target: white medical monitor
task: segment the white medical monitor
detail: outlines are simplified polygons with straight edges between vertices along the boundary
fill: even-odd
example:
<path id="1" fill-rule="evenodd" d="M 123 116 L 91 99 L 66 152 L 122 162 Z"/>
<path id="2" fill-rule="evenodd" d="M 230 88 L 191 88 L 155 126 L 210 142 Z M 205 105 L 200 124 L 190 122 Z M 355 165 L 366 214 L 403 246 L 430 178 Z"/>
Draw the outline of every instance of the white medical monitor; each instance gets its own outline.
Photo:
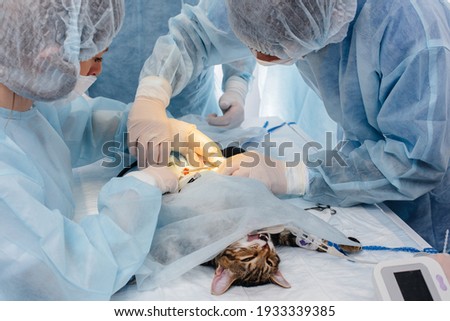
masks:
<path id="1" fill-rule="evenodd" d="M 433 301 L 450 300 L 450 285 L 442 268 L 438 262 L 428 257 L 421 256 L 408 259 L 396 260 L 381 262 L 375 266 L 373 277 L 380 299 L 392 301 Z"/>

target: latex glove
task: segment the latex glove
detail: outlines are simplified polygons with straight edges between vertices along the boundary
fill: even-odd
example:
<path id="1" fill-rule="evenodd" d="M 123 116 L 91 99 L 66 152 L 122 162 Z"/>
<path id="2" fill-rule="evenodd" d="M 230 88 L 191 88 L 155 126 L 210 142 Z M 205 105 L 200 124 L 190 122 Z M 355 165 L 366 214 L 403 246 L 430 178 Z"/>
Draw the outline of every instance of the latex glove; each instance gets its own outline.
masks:
<path id="1" fill-rule="evenodd" d="M 170 129 L 171 127 L 172 151 L 180 152 L 187 160 L 190 165 L 196 167 L 202 167 L 206 165 L 218 166 L 225 160 L 221 152 L 220 147 L 207 136 L 197 129 L 195 125 L 175 119 L 169 119 Z"/>
<path id="2" fill-rule="evenodd" d="M 137 90 L 135 101 L 131 109 L 128 119 L 128 141 L 130 153 L 136 157 L 140 168 L 155 164 L 167 164 L 170 152 L 170 148 L 171 134 L 166 109 L 169 103 L 172 92 L 170 84 L 164 78 L 150 76 L 142 79 Z"/>
<path id="3" fill-rule="evenodd" d="M 307 181 L 307 172 L 306 167 L 302 162 L 294 167 L 287 167 L 285 161 L 273 160 L 256 152 L 247 152 L 236 155 L 228 159 L 219 167 L 218 172 L 224 175 L 247 177 L 261 181 L 275 194 L 303 195 L 305 193 Z"/>
<path id="4" fill-rule="evenodd" d="M 163 166 L 149 166 L 147 168 L 127 174 L 126 176 L 132 176 L 144 182 L 159 188 L 163 194 L 166 193 L 174 193 L 178 191 L 178 179 L 176 175 L 167 167 Z"/>
<path id="5" fill-rule="evenodd" d="M 224 116 L 217 116 L 217 114 L 209 114 L 207 120 L 209 124 L 215 126 L 226 126 L 230 128 L 238 127 L 244 120 L 244 112 L 245 100 L 248 90 L 248 83 L 243 79 L 237 76 L 231 76 L 227 81 L 224 89 L 225 89 L 223 94 L 219 100 L 219 106 L 223 112 Z"/>

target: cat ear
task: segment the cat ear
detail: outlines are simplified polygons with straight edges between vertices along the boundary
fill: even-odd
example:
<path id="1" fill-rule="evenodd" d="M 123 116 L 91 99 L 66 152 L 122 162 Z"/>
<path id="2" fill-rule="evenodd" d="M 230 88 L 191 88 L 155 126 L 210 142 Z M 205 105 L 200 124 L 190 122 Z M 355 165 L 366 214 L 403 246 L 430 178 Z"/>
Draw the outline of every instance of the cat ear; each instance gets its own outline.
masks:
<path id="1" fill-rule="evenodd" d="M 232 272 L 228 269 L 224 269 L 224 268 L 220 266 L 216 269 L 215 274 L 212 282 L 211 289 L 211 293 L 214 295 L 220 295 L 226 292 L 232 284 L 236 279 Z"/>
<path id="2" fill-rule="evenodd" d="M 286 280 L 283 276 L 280 271 L 277 271 L 275 274 L 271 275 L 270 280 L 274 283 L 284 288 L 290 288 L 291 286 Z"/>

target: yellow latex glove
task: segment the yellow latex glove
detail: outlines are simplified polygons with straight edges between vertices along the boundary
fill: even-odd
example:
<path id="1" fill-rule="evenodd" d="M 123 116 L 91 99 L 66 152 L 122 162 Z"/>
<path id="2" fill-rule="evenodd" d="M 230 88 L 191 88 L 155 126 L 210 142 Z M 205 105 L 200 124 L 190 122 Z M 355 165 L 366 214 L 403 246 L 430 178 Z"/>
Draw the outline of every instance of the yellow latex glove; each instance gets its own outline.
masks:
<path id="1" fill-rule="evenodd" d="M 245 101 L 248 90 L 248 83 L 240 77 L 232 76 L 226 83 L 224 92 L 219 101 L 219 106 L 223 112 L 223 116 L 218 116 L 215 114 L 209 114 L 207 120 L 210 125 L 217 126 L 222 126 L 232 128 L 238 127 L 244 120 L 245 113 L 244 112 Z"/>
<path id="2" fill-rule="evenodd" d="M 140 168 L 155 164 L 164 164 L 168 162 L 170 150 L 171 135 L 169 121 L 165 111 L 169 103 L 172 91 L 170 84 L 165 79 L 157 77 L 146 77 L 141 80 L 137 92 L 135 101 L 130 111 L 128 119 L 128 141 L 130 153 L 136 157 Z"/>
<path id="3" fill-rule="evenodd" d="M 287 167 L 284 161 L 271 159 L 257 152 L 252 151 L 233 156 L 221 164 L 217 172 L 224 175 L 247 177 L 261 181 L 270 190 L 275 194 L 281 195 L 285 194 L 296 195 L 302 195 L 305 193 L 307 181 L 307 172 L 306 167 L 302 162 L 294 167 Z"/>
<path id="4" fill-rule="evenodd" d="M 197 129 L 195 125 L 175 119 L 169 119 L 169 124 L 171 132 L 172 144 L 172 151 L 181 153 L 187 160 L 190 166 L 197 167 L 209 166 L 218 167 L 225 160 L 221 152 L 220 147 L 207 136 Z"/>

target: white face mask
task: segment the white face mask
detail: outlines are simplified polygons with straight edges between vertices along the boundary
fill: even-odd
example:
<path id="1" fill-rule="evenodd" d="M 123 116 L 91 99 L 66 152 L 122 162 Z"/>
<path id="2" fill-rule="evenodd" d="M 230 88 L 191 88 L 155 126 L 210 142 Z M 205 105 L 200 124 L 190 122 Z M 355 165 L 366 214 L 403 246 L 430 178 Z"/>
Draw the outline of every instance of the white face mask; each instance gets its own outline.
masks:
<path id="1" fill-rule="evenodd" d="M 292 58 L 285 58 L 287 59 L 283 59 L 275 60 L 270 62 L 257 59 L 256 59 L 258 63 L 264 66 L 282 65 L 293 65 L 295 62 L 296 61 Z"/>
<path id="2" fill-rule="evenodd" d="M 98 77 L 94 76 L 85 76 L 79 75 L 81 76 L 78 76 L 76 84 L 74 89 L 65 97 L 49 103 L 55 106 L 63 106 L 67 105 L 79 97 L 86 93 L 87 90 L 94 84 Z"/>
<path id="3" fill-rule="evenodd" d="M 77 82 L 73 91 L 74 92 L 80 95 L 84 94 L 95 82 L 97 79 L 97 77 L 95 76 L 84 76 L 80 75 L 77 80 Z"/>

